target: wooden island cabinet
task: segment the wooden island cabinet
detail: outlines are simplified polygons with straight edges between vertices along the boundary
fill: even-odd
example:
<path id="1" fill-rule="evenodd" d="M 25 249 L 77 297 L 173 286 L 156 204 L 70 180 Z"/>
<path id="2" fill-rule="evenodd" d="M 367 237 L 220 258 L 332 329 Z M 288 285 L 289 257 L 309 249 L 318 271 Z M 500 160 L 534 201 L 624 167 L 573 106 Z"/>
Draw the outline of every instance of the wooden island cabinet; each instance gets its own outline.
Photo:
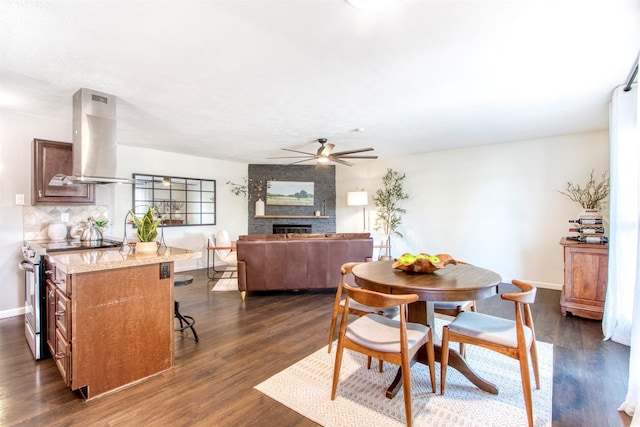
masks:
<path id="1" fill-rule="evenodd" d="M 200 253 L 168 247 L 162 255 L 125 255 L 117 250 L 101 250 L 47 255 L 47 342 L 57 367 L 67 386 L 79 391 L 87 400 L 172 368 L 174 364 L 174 307 L 173 260 L 199 257 Z"/>
<path id="2" fill-rule="evenodd" d="M 568 313 L 578 316 L 598 320 L 602 320 L 608 277 L 608 244 L 585 244 L 562 238 L 560 242 L 564 251 L 564 282 L 560 302 L 563 317 Z"/>

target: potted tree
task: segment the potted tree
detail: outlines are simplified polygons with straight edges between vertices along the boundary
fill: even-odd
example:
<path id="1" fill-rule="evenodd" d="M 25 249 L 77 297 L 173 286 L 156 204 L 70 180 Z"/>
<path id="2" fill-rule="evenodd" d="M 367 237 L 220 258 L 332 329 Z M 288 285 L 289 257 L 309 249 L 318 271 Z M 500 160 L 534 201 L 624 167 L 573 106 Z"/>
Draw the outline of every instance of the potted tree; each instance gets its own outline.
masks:
<path id="1" fill-rule="evenodd" d="M 157 230 L 162 221 L 161 217 L 157 215 L 155 210 L 153 207 L 149 206 L 146 213 L 140 218 L 136 216 L 132 210 L 128 211 L 131 216 L 136 227 L 137 227 L 136 234 L 139 240 L 136 244 L 136 253 L 153 252 L 157 251 L 158 245 L 155 239 L 157 238 L 158 230 Z"/>
<path id="2" fill-rule="evenodd" d="M 376 225 L 376 229 L 382 233 L 386 246 L 385 255 L 378 258 L 383 259 L 391 259 L 391 235 L 395 234 L 401 237 L 403 236 L 398 230 L 401 223 L 402 215 L 407 212 L 397 204 L 410 196 L 404 192 L 403 184 L 406 174 L 402 174 L 389 168 L 382 179 L 383 183 L 383 188 L 376 190 L 373 199 L 377 208 Z"/>

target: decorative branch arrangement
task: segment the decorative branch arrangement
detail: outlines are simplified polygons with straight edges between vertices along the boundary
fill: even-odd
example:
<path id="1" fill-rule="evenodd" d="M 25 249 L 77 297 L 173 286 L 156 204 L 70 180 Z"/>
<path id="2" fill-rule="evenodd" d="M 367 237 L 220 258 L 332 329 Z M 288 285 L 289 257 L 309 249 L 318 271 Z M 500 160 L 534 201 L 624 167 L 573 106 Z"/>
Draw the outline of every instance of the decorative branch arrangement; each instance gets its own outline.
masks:
<path id="1" fill-rule="evenodd" d="M 255 194 L 260 198 L 265 196 L 265 191 L 268 185 L 266 180 L 259 180 L 249 179 L 246 175 L 243 179 L 243 184 L 239 184 L 229 181 L 226 182 L 226 184 L 231 185 L 231 191 L 234 195 L 246 197 Z M 271 179 L 271 181 L 275 181 L 275 179 Z"/>
<path id="2" fill-rule="evenodd" d="M 234 195 L 238 196 L 242 196 L 246 198 L 248 191 L 248 179 L 245 175 L 245 177 L 243 177 L 243 184 L 239 184 L 229 181 L 226 182 L 226 184 L 231 185 L 231 191 Z"/>
<path id="3" fill-rule="evenodd" d="M 572 201 L 577 202 L 583 209 L 600 209 L 603 202 L 608 196 L 610 191 L 609 174 L 609 170 L 606 170 L 602 175 L 600 183 L 595 181 L 594 174 L 594 170 L 591 170 L 590 179 L 584 187 L 582 187 L 578 184 L 567 182 L 566 192 L 557 190 L 559 193 L 567 197 Z"/>

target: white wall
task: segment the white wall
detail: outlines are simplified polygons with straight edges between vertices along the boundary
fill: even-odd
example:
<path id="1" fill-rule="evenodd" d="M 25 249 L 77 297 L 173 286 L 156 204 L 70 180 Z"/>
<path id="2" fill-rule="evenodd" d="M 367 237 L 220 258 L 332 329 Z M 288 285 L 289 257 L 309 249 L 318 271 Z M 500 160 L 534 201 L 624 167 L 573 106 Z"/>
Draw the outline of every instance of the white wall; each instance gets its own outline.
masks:
<path id="1" fill-rule="evenodd" d="M 0 266 L 4 274 L 0 284 L 0 318 L 22 314 L 24 304 L 23 273 L 18 269 L 23 239 L 23 207 L 15 205 L 15 194 L 25 194 L 25 204 L 31 204 L 32 146 L 34 138 L 71 142 L 71 111 L 67 122 L 16 113 L 0 109 Z M 247 175 L 247 164 L 216 160 L 118 145 L 118 176 L 130 177 L 134 172 L 217 180 L 217 226 L 194 226 L 165 228 L 165 240 L 168 245 L 203 251 L 202 259 L 176 262 L 176 272 L 194 268 L 203 268 L 206 264 L 205 237 L 216 232 L 220 228 L 226 228 L 233 238 L 247 233 L 247 210 L 246 199 L 231 194 L 227 181 L 242 182 L 242 177 Z M 109 218 L 112 223 L 108 230 L 113 237 L 122 237 L 124 232 L 124 217 L 132 204 L 132 189 L 130 185 L 110 185 L 96 187 L 96 203 L 110 206 Z"/>
<path id="2" fill-rule="evenodd" d="M 570 235 L 568 220 L 578 216 L 582 209 L 555 190 L 565 190 L 567 181 L 585 184 L 593 168 L 598 176 L 609 167 L 609 145 L 607 132 L 593 132 L 526 141 L 482 146 L 364 162 L 354 167 L 337 168 L 338 232 L 362 230 L 362 209 L 346 207 L 346 192 L 363 187 L 370 195 L 369 212 L 373 229 L 375 206 L 372 199 L 375 190 L 382 187 L 381 177 L 388 167 L 406 174 L 405 189 L 410 196 L 402 205 L 407 211 L 400 231 L 405 237 L 392 237 L 392 255 L 397 257 L 404 252 L 449 253 L 454 257 L 498 272 L 506 282 L 514 278 L 531 281 L 543 286 L 560 289 L 563 279 L 563 255 L 559 241 L 562 236 Z"/>
<path id="3" fill-rule="evenodd" d="M 243 182 L 243 177 L 247 175 L 247 164 L 197 157 L 119 145 L 118 150 L 118 176 L 129 177 L 134 173 L 146 173 L 150 174 L 216 180 L 216 226 L 197 226 L 165 227 L 164 232 L 165 243 L 170 246 L 202 251 L 201 259 L 176 262 L 175 269 L 179 271 L 206 267 L 206 237 L 223 228 L 227 230 L 234 241 L 240 234 L 247 234 L 247 202 L 245 198 L 233 195 L 226 181 Z M 111 217 L 115 219 L 114 232 L 116 237 L 122 237 L 124 233 L 124 219 L 128 211 L 132 206 L 132 194 L 131 186 L 110 186 L 108 190 L 113 191 Z M 130 228 L 126 231 L 129 238 L 136 234 Z"/>
<path id="4" fill-rule="evenodd" d="M 33 139 L 37 138 L 61 141 L 71 141 L 71 126 L 69 122 L 14 113 L 0 109 L 0 269 L 3 273 L 0 282 L 0 318 L 21 314 L 24 305 L 23 274 L 18 268 L 18 262 L 22 259 L 21 250 L 23 238 L 23 207 L 16 205 L 15 194 L 25 194 L 25 204 L 31 204 L 32 178 L 32 153 Z"/>
<path id="5" fill-rule="evenodd" d="M 393 237 L 393 256 L 406 252 L 451 253 L 454 257 L 497 271 L 506 281 L 515 278 L 559 286 L 563 276 L 562 250 L 558 243 L 561 237 L 567 235 L 568 219 L 578 216 L 580 208 L 557 192 L 565 188 L 567 181 L 585 183 L 592 168 L 600 173 L 609 167 L 608 133 L 594 132 L 528 141 L 508 143 L 362 162 L 354 167 L 337 167 L 337 232 L 362 231 L 362 208 L 346 207 L 346 192 L 364 187 L 371 195 L 381 186 L 381 177 L 389 167 L 407 174 L 406 190 L 411 197 L 404 205 L 408 212 L 403 219 L 402 232 L 405 238 Z M 0 265 L 4 274 L 0 284 L 0 318 L 20 314 L 24 304 L 23 277 L 17 267 L 23 236 L 23 207 L 15 205 L 15 194 L 25 194 L 27 204 L 31 204 L 32 138 L 71 141 L 71 123 L 0 110 Z M 245 199 L 231 194 L 227 181 L 241 182 L 247 171 L 247 164 L 229 162 L 135 148 L 121 145 L 118 149 L 118 176 L 129 176 L 134 172 L 160 174 L 217 180 L 217 225 L 167 228 L 165 238 L 169 245 L 201 250 L 205 245 L 204 237 L 226 227 L 233 239 L 247 231 L 247 209 Z M 116 237 L 122 236 L 124 216 L 132 203 L 131 186 L 103 186 L 97 188 L 97 203 L 111 205 L 112 234 Z M 175 265 L 178 271 L 205 266 L 204 252 L 202 259 Z M 372 200 L 368 210 L 373 226 L 374 208 Z"/>

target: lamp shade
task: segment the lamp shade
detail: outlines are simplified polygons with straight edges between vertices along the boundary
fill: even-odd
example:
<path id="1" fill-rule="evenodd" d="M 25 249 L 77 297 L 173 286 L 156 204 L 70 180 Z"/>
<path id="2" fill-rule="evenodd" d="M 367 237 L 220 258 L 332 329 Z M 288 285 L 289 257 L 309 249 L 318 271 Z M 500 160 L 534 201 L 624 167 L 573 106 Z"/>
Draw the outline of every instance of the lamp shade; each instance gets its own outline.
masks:
<path id="1" fill-rule="evenodd" d="M 347 206 L 364 206 L 368 205 L 368 193 L 365 191 L 357 191 L 353 192 L 347 192 Z"/>

